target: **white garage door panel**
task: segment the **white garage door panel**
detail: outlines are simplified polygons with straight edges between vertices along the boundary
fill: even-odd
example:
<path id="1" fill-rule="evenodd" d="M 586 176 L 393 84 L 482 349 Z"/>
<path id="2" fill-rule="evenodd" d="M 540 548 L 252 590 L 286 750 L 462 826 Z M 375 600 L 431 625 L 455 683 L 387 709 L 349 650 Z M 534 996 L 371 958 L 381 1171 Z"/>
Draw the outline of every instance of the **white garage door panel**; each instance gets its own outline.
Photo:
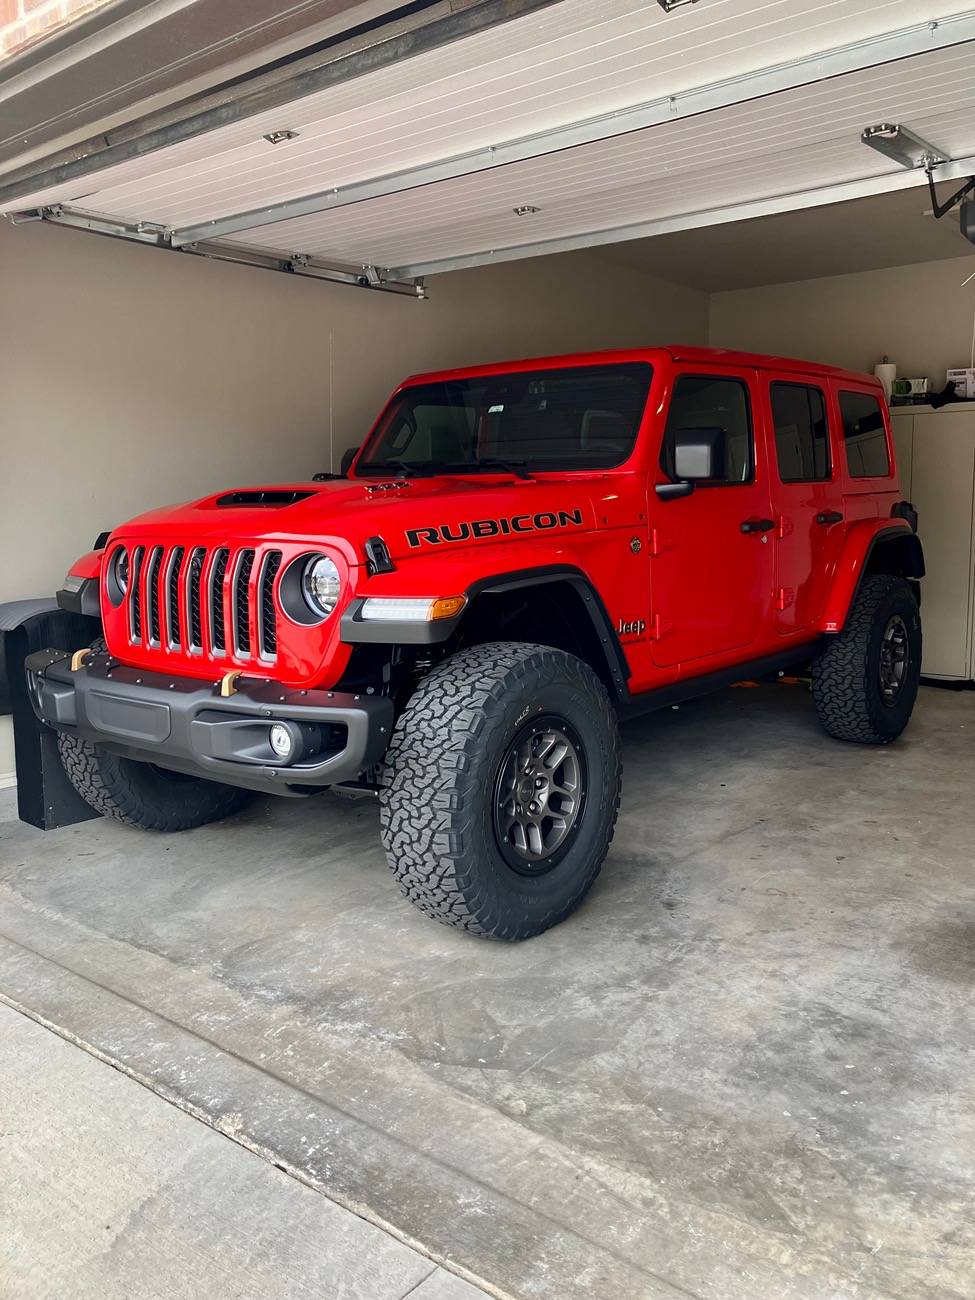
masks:
<path id="1" fill-rule="evenodd" d="M 975 82 L 971 49 L 962 47 L 843 77 L 730 108 L 462 178 L 235 234 L 231 243 L 385 266 L 410 267 L 477 250 L 498 250 L 586 231 L 605 230 L 718 205 L 787 194 L 901 170 L 859 143 L 860 129 L 869 122 L 888 117 L 906 122 L 958 158 L 975 153 Z M 528 202 L 540 212 L 520 219 L 511 208 Z"/>
<path id="2" fill-rule="evenodd" d="M 930 0 L 815 0 L 713 0 L 666 15 L 652 0 L 564 0 L 557 5 L 268 112 L 77 181 L 23 197 L 22 209 L 60 201 L 129 219 L 173 225 L 204 220 L 331 186 L 342 186 L 668 95 L 958 12 L 958 5 Z M 275 148 L 260 139 L 265 132 L 284 128 L 299 130 L 300 138 Z"/>

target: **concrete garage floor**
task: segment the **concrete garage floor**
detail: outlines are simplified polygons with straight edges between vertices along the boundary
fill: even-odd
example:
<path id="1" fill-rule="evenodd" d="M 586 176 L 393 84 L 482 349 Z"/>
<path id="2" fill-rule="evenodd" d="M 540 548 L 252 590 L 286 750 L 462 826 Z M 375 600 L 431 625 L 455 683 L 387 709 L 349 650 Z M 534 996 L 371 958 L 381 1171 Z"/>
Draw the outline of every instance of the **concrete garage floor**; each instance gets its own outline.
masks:
<path id="1" fill-rule="evenodd" d="M 438 1268 L 429 1259 L 284 1173 L 19 1012 L 0 1004 L 0 1292 L 5 1300 L 63 1300 L 75 1297 L 134 1300 L 192 1300 L 250 1296 L 268 1300 L 482 1300 L 486 1294 Z"/>
<path id="2" fill-rule="evenodd" d="M 0 994 L 276 1166 L 499 1294 L 543 1300 L 868 1300 L 970 1300 L 975 1293 L 975 1016 L 971 992 L 975 975 L 975 695 L 925 689 L 910 732 L 889 750 L 843 746 L 822 736 L 800 686 L 737 689 L 627 726 L 623 817 L 604 873 L 583 909 L 559 929 L 519 947 L 488 944 L 429 923 L 401 900 L 380 856 L 374 805 L 326 799 L 306 804 L 260 802 L 234 822 L 163 840 L 100 821 L 45 835 L 10 819 L 0 829 Z"/>

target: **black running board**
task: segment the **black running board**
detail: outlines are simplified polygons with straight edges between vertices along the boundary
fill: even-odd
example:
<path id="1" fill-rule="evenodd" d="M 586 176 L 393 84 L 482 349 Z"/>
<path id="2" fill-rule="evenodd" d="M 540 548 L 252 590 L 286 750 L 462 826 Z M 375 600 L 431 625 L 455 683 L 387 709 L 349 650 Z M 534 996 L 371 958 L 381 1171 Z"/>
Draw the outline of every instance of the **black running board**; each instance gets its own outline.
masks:
<path id="1" fill-rule="evenodd" d="M 814 658 L 827 638 L 823 637 L 772 655 L 739 663 L 717 671 L 686 678 L 673 683 L 638 694 L 631 694 L 627 702 L 619 707 L 619 716 L 624 720 L 695 698 L 746 680 L 763 677 L 808 663 Z"/>

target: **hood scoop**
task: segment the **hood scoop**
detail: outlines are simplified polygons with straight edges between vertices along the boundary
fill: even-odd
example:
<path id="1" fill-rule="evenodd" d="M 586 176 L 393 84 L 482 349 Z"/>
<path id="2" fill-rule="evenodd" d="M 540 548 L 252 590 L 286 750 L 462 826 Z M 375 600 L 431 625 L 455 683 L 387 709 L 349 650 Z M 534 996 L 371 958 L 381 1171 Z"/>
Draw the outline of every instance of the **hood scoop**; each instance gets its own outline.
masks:
<path id="1" fill-rule="evenodd" d="M 249 489 L 229 492 L 217 498 L 215 505 L 222 508 L 239 506 L 277 508 L 295 504 L 315 494 L 313 490 Z"/>

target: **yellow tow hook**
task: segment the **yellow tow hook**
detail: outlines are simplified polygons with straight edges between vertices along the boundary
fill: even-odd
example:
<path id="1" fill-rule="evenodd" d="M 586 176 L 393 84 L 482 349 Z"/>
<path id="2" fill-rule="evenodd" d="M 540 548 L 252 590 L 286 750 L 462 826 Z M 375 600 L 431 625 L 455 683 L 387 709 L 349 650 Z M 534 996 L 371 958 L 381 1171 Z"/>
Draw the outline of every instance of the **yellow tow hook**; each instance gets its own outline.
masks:
<path id="1" fill-rule="evenodd" d="M 226 698 L 231 696 L 237 691 L 236 682 L 244 673 L 240 670 L 230 670 L 220 679 L 219 686 L 219 693 L 221 697 Z"/>
<path id="2" fill-rule="evenodd" d="M 91 647 L 85 647 L 75 651 L 72 656 L 70 666 L 72 671 L 77 671 L 84 663 L 87 658 L 92 652 Z"/>

